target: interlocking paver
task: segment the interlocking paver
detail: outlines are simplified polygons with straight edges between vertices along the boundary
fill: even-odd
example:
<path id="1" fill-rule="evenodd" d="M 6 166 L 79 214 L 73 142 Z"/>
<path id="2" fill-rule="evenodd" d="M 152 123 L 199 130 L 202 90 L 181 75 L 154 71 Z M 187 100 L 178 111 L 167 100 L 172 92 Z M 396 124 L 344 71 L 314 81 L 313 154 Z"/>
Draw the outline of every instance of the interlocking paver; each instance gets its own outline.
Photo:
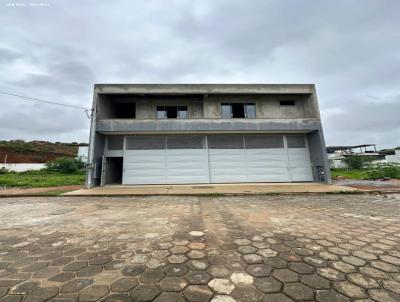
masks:
<path id="1" fill-rule="evenodd" d="M 144 272 L 145 270 L 145 266 L 140 264 L 136 264 L 138 265 L 131 265 L 124 267 L 121 271 L 123 275 L 128 276 L 137 276 Z"/>
<path id="2" fill-rule="evenodd" d="M 262 297 L 263 299 L 263 294 L 256 289 L 252 287 L 237 287 L 232 291 L 231 296 L 237 301 L 256 302 L 261 301 Z"/>
<path id="3" fill-rule="evenodd" d="M 233 283 L 229 280 L 227 279 L 217 278 L 213 278 L 208 284 L 209 287 L 217 293 L 220 294 L 230 294 L 233 290 L 235 287 Z"/>
<path id="4" fill-rule="evenodd" d="M 16 286 L 12 288 L 11 292 L 12 294 L 16 294 L 25 295 L 39 288 L 41 284 L 40 282 L 34 281 L 30 281 L 23 283 Z"/>
<path id="5" fill-rule="evenodd" d="M 396 302 L 400 301 L 400 295 L 394 294 L 394 293 L 379 289 L 372 289 L 370 290 L 369 291 L 369 295 L 374 301 L 381 302 Z"/>
<path id="6" fill-rule="evenodd" d="M 166 275 L 171 276 L 181 276 L 185 274 L 188 270 L 188 269 L 185 265 L 179 264 L 170 264 L 163 269 Z"/>
<path id="7" fill-rule="evenodd" d="M 314 294 L 312 289 L 309 287 L 305 285 L 298 282 L 294 282 L 296 283 L 287 283 L 284 285 L 283 292 L 288 296 L 294 299 L 303 300 L 309 300 L 313 299 Z"/>
<path id="8" fill-rule="evenodd" d="M 43 287 L 33 292 L 28 294 L 25 298 L 24 301 L 31 302 L 41 302 L 49 300 L 51 298 L 55 297 L 58 293 L 59 292 L 57 287 Z"/>
<path id="9" fill-rule="evenodd" d="M 95 285 L 90 287 L 86 288 L 79 292 L 79 301 L 85 302 L 89 302 L 96 301 L 107 295 L 109 291 L 108 287 L 103 285 Z"/>
<path id="10" fill-rule="evenodd" d="M 180 294 L 171 292 L 163 292 L 153 301 L 156 302 L 184 302 L 186 301 L 184 297 Z"/>
<path id="11" fill-rule="evenodd" d="M 345 279 L 345 275 L 342 273 L 334 269 L 330 268 L 321 268 L 317 270 L 317 273 L 323 277 L 332 281 L 341 281 Z"/>
<path id="12" fill-rule="evenodd" d="M 273 271 L 272 276 L 279 280 L 279 281 L 286 282 L 293 282 L 298 281 L 299 277 L 298 274 L 288 269 L 277 269 Z"/>
<path id="13" fill-rule="evenodd" d="M 165 275 L 165 274 L 162 270 L 158 269 L 150 269 L 152 270 L 148 270 L 142 273 L 140 277 L 140 281 L 143 283 L 156 283 L 162 279 Z"/>
<path id="14" fill-rule="evenodd" d="M 333 290 L 320 290 L 316 292 L 316 300 L 319 302 L 350 302 L 350 299 L 347 297 Z"/>
<path id="15" fill-rule="evenodd" d="M 201 285 L 189 285 L 184 289 L 183 294 L 189 302 L 196 302 L 209 301 L 213 295 L 212 291 L 207 287 L 209 286 Z"/>
<path id="16" fill-rule="evenodd" d="M 375 288 L 379 287 L 379 283 L 374 279 L 364 275 L 357 273 L 353 274 L 349 274 L 348 277 L 349 281 L 359 286 L 367 289 L 370 288 Z"/>
<path id="17" fill-rule="evenodd" d="M 203 285 L 208 283 L 211 278 L 211 276 L 205 271 L 191 271 L 185 275 L 185 279 L 187 280 L 189 284 L 196 285 Z"/>
<path id="18" fill-rule="evenodd" d="M 273 293 L 281 291 L 282 287 L 282 283 L 271 277 L 266 277 L 268 278 L 256 278 L 254 283 L 256 288 L 260 291 L 264 293 Z"/>
<path id="19" fill-rule="evenodd" d="M 56 298 L 51 302 L 88 301 L 185 301 L 265 301 L 284 302 L 298 300 L 315 300 L 319 302 L 346 301 L 368 302 L 400 301 L 400 228 L 398 224 L 400 199 L 393 196 L 346 195 L 302 196 L 289 196 L 203 197 L 137 197 L 113 199 L 74 198 L 74 208 L 84 207 L 82 211 L 67 211 L 71 206 L 70 198 L 53 199 L 25 198 L 31 206 L 30 211 L 24 210 L 20 200 L 4 200 L 0 209 L 0 220 L 7 231 L 0 234 L 0 298 L 10 302 L 21 302 L 22 296 L 27 295 L 26 301 L 41 301 Z M 43 217 L 49 215 L 50 207 L 52 212 L 67 213 L 58 215 L 44 225 L 25 224 L 33 213 Z M 19 215 L 7 215 L 10 204 Z M 140 219 L 132 219 L 132 213 L 140 213 Z"/>
<path id="20" fill-rule="evenodd" d="M 151 301 L 161 293 L 161 291 L 158 286 L 150 284 L 146 284 L 144 285 L 140 285 L 136 287 L 130 292 L 130 296 L 132 297 L 133 301 L 144 302 Z"/>
<path id="21" fill-rule="evenodd" d="M 64 266 L 64 271 L 77 271 L 87 266 L 88 265 L 87 261 L 74 261 Z"/>
<path id="22" fill-rule="evenodd" d="M 330 288 L 330 284 L 328 280 L 319 276 L 315 274 L 310 274 L 312 275 L 305 275 L 301 276 L 301 282 L 308 286 L 318 290 L 323 289 L 328 289 Z"/>
<path id="23" fill-rule="evenodd" d="M 166 277 L 160 281 L 159 284 L 162 290 L 167 291 L 171 291 L 176 292 L 180 291 L 184 288 L 185 288 L 188 283 L 187 282 L 184 278 L 180 277 Z"/>
<path id="24" fill-rule="evenodd" d="M 127 292 L 131 290 L 139 284 L 138 279 L 134 277 L 124 278 L 121 278 L 114 282 L 110 285 L 111 291 L 116 292 Z"/>
<path id="25" fill-rule="evenodd" d="M 86 279 L 78 278 L 80 279 L 75 279 L 63 284 L 60 288 L 60 292 L 67 293 L 74 293 L 78 292 L 82 289 L 92 284 L 92 280 L 90 279 Z"/>
<path id="26" fill-rule="evenodd" d="M 247 272 L 251 275 L 255 277 L 264 277 L 269 276 L 272 270 L 272 268 L 263 264 L 252 264 L 254 265 L 249 265 L 246 269 Z"/>
<path id="27" fill-rule="evenodd" d="M 278 294 L 268 294 L 264 296 L 263 302 L 294 302 L 294 300 L 293 300 L 287 296 L 281 293 L 276 293 Z"/>
<path id="28" fill-rule="evenodd" d="M 105 302 L 131 302 L 132 300 L 132 299 L 129 295 L 125 294 L 113 294 L 109 295 L 100 301 Z M 136 299 L 135 301 L 137 301 Z"/>
<path id="29" fill-rule="evenodd" d="M 340 282 L 334 283 L 334 288 L 339 292 L 348 297 L 355 299 L 359 299 L 366 298 L 367 296 L 365 290 L 362 288 L 349 282 L 345 281 L 346 282 Z"/>

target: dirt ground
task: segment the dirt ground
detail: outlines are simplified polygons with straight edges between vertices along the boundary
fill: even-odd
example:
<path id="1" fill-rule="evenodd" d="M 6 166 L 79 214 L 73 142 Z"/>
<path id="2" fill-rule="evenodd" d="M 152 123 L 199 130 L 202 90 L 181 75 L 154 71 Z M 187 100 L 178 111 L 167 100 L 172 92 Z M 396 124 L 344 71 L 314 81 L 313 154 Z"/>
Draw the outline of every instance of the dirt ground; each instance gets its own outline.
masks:
<path id="1" fill-rule="evenodd" d="M 300 301 L 392 301 L 400 301 L 400 195 L 326 195 L 317 195 L 210 197 L 159 196 L 155 197 L 25 197 L 0 199 L 0 302 L 36 301 L 205 301 L 270 301 L 277 302 Z"/>

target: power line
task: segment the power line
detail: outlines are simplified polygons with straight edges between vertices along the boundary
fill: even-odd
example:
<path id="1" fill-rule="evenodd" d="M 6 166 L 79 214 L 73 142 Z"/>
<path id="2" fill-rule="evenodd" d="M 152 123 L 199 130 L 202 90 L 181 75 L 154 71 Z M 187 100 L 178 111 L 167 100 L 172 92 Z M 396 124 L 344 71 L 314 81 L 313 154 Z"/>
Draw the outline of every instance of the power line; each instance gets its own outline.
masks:
<path id="1" fill-rule="evenodd" d="M 22 98 L 28 100 L 28 101 L 45 103 L 50 104 L 67 107 L 77 109 L 88 111 L 90 109 L 78 106 L 70 105 L 57 102 L 34 98 L 20 95 L 10 93 L 6 92 L 0 91 L 0 94 L 8 95 L 10 96 Z"/>

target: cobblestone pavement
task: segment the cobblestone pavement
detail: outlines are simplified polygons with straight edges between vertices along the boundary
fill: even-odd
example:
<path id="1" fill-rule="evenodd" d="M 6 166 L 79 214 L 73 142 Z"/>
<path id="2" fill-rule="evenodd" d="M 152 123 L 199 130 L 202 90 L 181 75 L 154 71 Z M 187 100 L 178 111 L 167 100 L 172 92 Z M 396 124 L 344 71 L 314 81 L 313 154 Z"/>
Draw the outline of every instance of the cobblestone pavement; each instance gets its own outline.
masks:
<path id="1" fill-rule="evenodd" d="M 400 195 L 375 196 L 371 195 L 283 195 L 228 197 L 177 197 L 105 198 L 14 198 L 0 200 L 0 302 L 79 301 L 208 301 L 218 302 L 245 301 L 285 302 L 294 301 L 392 301 L 400 301 Z"/>

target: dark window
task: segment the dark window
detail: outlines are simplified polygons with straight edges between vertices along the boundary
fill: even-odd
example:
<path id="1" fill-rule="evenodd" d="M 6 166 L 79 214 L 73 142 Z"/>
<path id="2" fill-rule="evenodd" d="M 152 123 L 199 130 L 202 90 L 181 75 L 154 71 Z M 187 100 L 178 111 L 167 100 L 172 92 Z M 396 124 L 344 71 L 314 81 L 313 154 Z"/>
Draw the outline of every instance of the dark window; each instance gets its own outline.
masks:
<path id="1" fill-rule="evenodd" d="M 284 148 L 283 137 L 282 135 L 246 135 L 245 138 L 245 145 L 246 149 L 263 149 L 268 148 L 266 149 L 277 148 Z"/>
<path id="2" fill-rule="evenodd" d="M 107 145 L 108 150 L 121 150 L 123 149 L 123 145 L 124 137 L 122 136 L 108 136 L 108 140 Z"/>
<path id="3" fill-rule="evenodd" d="M 135 103 L 129 102 L 115 102 L 114 104 L 114 108 L 115 118 L 135 118 Z"/>
<path id="4" fill-rule="evenodd" d="M 304 135 L 288 135 L 287 137 L 286 135 L 288 148 L 306 148 L 306 144 L 305 137 Z"/>
<path id="5" fill-rule="evenodd" d="M 203 149 L 204 147 L 204 136 L 188 136 L 184 135 L 186 136 L 167 136 L 167 149 Z"/>
<path id="6" fill-rule="evenodd" d="M 166 147 L 166 137 L 164 136 L 127 136 L 126 141 L 126 149 L 129 150 L 156 150 L 165 149 Z"/>
<path id="7" fill-rule="evenodd" d="M 157 106 L 157 118 L 162 119 L 168 118 L 169 119 L 183 119 L 187 118 L 187 106 Z"/>
<path id="8" fill-rule="evenodd" d="M 231 103 L 232 109 L 232 118 L 245 118 L 245 113 L 244 104 L 237 103 L 233 103 L 232 105 Z"/>
<path id="9" fill-rule="evenodd" d="M 281 100 L 280 102 L 280 106 L 295 106 L 295 101 L 293 100 Z"/>
<path id="10" fill-rule="evenodd" d="M 243 136 L 235 135 L 211 135 L 213 136 L 208 136 L 208 148 L 211 149 L 243 149 L 244 145 Z"/>
<path id="11" fill-rule="evenodd" d="M 222 104 L 221 105 L 221 114 L 222 118 L 256 118 L 255 105 L 254 103 L 224 103 Z"/>
<path id="12" fill-rule="evenodd" d="M 136 107 L 135 98 L 131 95 L 101 95 L 100 93 L 97 106 L 98 112 L 98 118 L 103 119 L 134 119 L 136 116 Z"/>

